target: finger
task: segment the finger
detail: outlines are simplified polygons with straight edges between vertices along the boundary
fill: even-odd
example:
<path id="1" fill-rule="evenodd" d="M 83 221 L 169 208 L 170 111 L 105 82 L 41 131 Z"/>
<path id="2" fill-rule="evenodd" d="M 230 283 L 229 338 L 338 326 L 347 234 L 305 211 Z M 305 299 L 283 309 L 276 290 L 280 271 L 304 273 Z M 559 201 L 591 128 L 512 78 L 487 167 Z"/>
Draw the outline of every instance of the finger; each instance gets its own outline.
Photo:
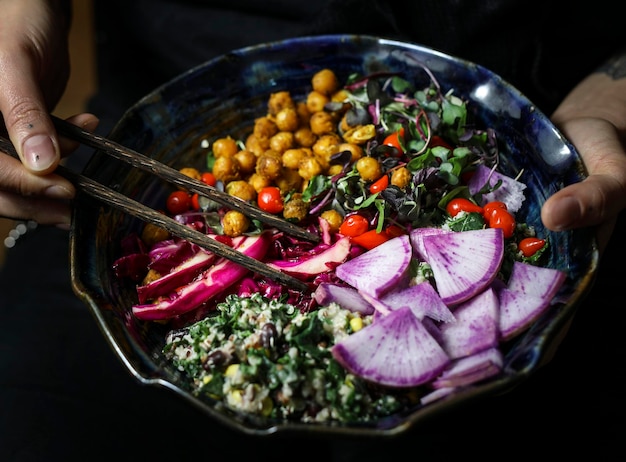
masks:
<path id="1" fill-rule="evenodd" d="M 45 175 L 54 170 L 60 161 L 60 151 L 57 135 L 45 105 L 45 101 L 38 84 L 34 78 L 35 73 L 31 68 L 30 62 L 22 54 L 16 54 L 1 61 L 3 65 L 0 70 L 3 74 L 0 84 L 0 107 L 9 136 L 17 151 L 25 167 L 34 174 Z"/>
<path id="2" fill-rule="evenodd" d="M 95 115 L 88 113 L 82 113 L 70 117 L 65 120 L 81 128 L 86 131 L 93 133 L 98 126 L 99 120 Z M 59 139 L 59 143 L 62 157 L 64 157 L 78 148 L 80 143 L 77 141 L 61 136 Z"/>
<path id="3" fill-rule="evenodd" d="M 68 227 L 71 222 L 71 206 L 69 201 L 60 201 L 43 197 L 39 198 L 26 198 L 22 196 L 8 192 L 0 191 L 0 217 L 22 220 L 33 220 L 42 225 L 54 225 Z"/>

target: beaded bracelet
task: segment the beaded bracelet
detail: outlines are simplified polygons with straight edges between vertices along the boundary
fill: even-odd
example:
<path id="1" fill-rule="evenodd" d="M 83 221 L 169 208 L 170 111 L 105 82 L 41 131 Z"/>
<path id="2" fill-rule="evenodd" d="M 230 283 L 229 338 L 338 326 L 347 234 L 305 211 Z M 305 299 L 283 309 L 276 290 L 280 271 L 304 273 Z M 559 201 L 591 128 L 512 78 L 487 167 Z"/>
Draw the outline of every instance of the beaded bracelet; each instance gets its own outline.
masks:
<path id="1" fill-rule="evenodd" d="M 26 221 L 21 221 L 17 222 L 14 228 L 10 230 L 7 236 L 4 240 L 4 247 L 8 249 L 14 247 L 16 244 L 18 239 L 23 236 L 29 231 L 34 230 L 37 226 L 37 222 L 31 220 Z"/>

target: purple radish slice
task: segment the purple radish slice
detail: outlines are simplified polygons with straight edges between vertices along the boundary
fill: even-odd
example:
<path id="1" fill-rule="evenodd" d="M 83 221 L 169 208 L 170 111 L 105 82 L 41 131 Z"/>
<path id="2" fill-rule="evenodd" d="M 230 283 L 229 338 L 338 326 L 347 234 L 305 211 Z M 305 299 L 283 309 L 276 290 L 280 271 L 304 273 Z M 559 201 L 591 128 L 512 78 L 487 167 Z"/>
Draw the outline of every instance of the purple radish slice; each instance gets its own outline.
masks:
<path id="1" fill-rule="evenodd" d="M 520 208 L 525 199 L 524 192 L 526 185 L 510 177 L 491 169 L 483 164 L 477 166 L 475 171 L 468 183 L 469 191 L 473 196 L 488 183 L 492 188 L 501 180 L 501 184 L 495 191 L 482 195 L 482 205 L 492 201 L 499 201 L 504 202 L 511 213 L 516 213 Z"/>
<path id="2" fill-rule="evenodd" d="M 442 347 L 452 359 L 471 355 L 480 351 L 497 346 L 499 341 L 499 301 L 493 288 L 487 288 L 482 292 L 457 306 L 453 312 L 456 321 L 440 325 Z"/>
<path id="3" fill-rule="evenodd" d="M 417 228 L 411 231 L 409 235 L 411 244 L 412 245 L 415 257 L 422 261 L 426 261 L 426 252 L 424 248 L 423 240 L 424 236 L 431 235 L 435 235 L 449 233 L 453 231 L 442 228 L 430 227 L 425 227 L 423 228 Z"/>
<path id="4" fill-rule="evenodd" d="M 500 302 L 500 309 L 499 328 L 501 341 L 506 341 L 514 337 L 526 329 L 542 315 L 551 304 L 552 300 L 564 282 L 566 277 L 564 272 L 552 268 L 538 267 L 524 262 L 515 262 L 508 283 L 506 287 L 497 287 L 497 292 Z"/>
<path id="5" fill-rule="evenodd" d="M 502 230 L 498 228 L 486 228 L 482 229 L 441 234 L 425 235 L 423 241 L 427 256 L 427 261 L 431 267 L 437 290 L 445 304 L 449 306 L 456 305 L 469 299 L 486 288 L 496 277 L 502 263 L 504 252 L 504 240 Z"/>
<path id="6" fill-rule="evenodd" d="M 330 283 L 322 282 L 316 289 L 313 296 L 317 303 L 322 306 L 327 305 L 333 302 L 339 304 L 342 308 L 368 315 L 374 313 L 374 307 L 366 300 L 362 297 L 356 289 L 348 286 L 342 286 Z"/>
<path id="7" fill-rule="evenodd" d="M 446 304 L 441 299 L 441 298 L 429 281 L 423 281 L 423 282 L 403 288 L 393 289 L 372 304 L 380 311 L 386 313 L 404 307 L 410 307 L 414 314 L 421 320 L 426 316 L 436 321 L 440 321 L 446 323 L 454 321 L 455 317 Z"/>
<path id="8" fill-rule="evenodd" d="M 394 286 L 406 280 L 409 266 L 412 256 L 412 250 L 408 235 L 403 235 L 389 240 L 378 246 L 336 267 L 336 276 L 364 294 L 376 298 L 380 297 Z"/>
<path id="9" fill-rule="evenodd" d="M 435 388 L 443 388 L 458 387 L 473 384 L 494 376 L 501 372 L 503 364 L 503 359 L 501 351 L 497 347 L 490 348 L 466 357 L 455 359 L 450 363 L 450 367 L 443 372 L 440 377 L 433 381 L 431 385 Z"/>
<path id="10" fill-rule="evenodd" d="M 428 382 L 439 376 L 450 362 L 449 357 L 409 308 L 405 307 L 392 312 L 360 330 L 343 339 L 331 348 L 332 356 L 348 371 L 366 380 L 382 385 L 396 388 L 417 386 Z"/>

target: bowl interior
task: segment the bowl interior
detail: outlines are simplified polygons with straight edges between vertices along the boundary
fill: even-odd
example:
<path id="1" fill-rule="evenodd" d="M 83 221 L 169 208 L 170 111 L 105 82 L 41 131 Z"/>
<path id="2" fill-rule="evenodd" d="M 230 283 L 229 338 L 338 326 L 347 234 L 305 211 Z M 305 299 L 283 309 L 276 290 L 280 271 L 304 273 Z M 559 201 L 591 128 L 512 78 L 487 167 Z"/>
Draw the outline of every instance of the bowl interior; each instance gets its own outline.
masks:
<path id="1" fill-rule="evenodd" d="M 539 367 L 557 346 L 560 333 L 591 285 L 596 270 L 598 255 L 595 239 L 589 230 L 560 233 L 546 232 L 540 220 L 540 206 L 554 191 L 584 178 L 585 172 L 580 157 L 543 114 L 514 88 L 488 70 L 474 64 L 416 45 L 363 36 L 327 36 L 294 39 L 242 49 L 215 59 L 185 73 L 151 93 L 128 110 L 109 135 L 111 139 L 176 168 L 187 166 L 203 167 L 207 145 L 216 138 L 227 135 L 242 139 L 250 132 L 254 118 L 265 114 L 270 93 L 288 89 L 296 99 L 304 97 L 310 89 L 311 75 L 320 68 L 332 68 L 343 82 L 352 73 L 398 72 L 418 86 L 426 86 L 430 79 L 424 67 L 431 71 L 445 92 L 453 88 L 455 94 L 470 101 L 468 106 L 479 126 L 495 128 L 502 151 L 502 170 L 513 177 L 522 172 L 521 180 L 527 184 L 526 199 L 521 215 L 541 234 L 548 234 L 552 244 L 548 265 L 568 271 L 568 279 L 559 296 L 561 301 L 508 349 L 504 377 L 486 384 L 474 387 L 424 407 L 417 406 L 409 412 L 365 425 L 340 424 L 329 426 L 290 424 L 234 414 L 215 401 L 194 398 L 181 376 L 161 354 L 167 326 L 136 321 L 131 314 L 131 305 L 137 300 L 134 287 L 115 278 L 111 264 L 120 254 L 120 245 L 124 236 L 141 229 L 143 222 L 80 194 L 76 202 L 70 250 L 74 291 L 91 309 L 104 335 L 116 353 L 139 381 L 167 387 L 226 424 L 248 433 L 267 434 L 282 431 L 297 431 L 387 435 L 398 433 L 424 420 L 430 415 L 481 395 L 508 390 Z M 161 208 L 172 186 L 97 151 L 84 170 L 85 175 L 153 208 Z"/>

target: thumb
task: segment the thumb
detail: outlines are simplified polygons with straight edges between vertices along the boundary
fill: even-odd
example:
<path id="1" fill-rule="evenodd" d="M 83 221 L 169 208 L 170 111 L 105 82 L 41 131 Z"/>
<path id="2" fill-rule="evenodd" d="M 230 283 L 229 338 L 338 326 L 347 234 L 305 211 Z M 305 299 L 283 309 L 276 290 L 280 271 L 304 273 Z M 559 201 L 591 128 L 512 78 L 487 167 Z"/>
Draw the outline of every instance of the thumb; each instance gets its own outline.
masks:
<path id="1" fill-rule="evenodd" d="M 5 67 L 0 90 L 0 107 L 8 134 L 19 155 L 24 166 L 33 173 L 39 175 L 44 175 L 54 171 L 60 160 L 60 151 L 57 135 L 45 104 L 43 95 L 32 73 L 23 72 L 23 69 L 29 69 L 29 65 L 22 65 L 18 62 Z"/>

